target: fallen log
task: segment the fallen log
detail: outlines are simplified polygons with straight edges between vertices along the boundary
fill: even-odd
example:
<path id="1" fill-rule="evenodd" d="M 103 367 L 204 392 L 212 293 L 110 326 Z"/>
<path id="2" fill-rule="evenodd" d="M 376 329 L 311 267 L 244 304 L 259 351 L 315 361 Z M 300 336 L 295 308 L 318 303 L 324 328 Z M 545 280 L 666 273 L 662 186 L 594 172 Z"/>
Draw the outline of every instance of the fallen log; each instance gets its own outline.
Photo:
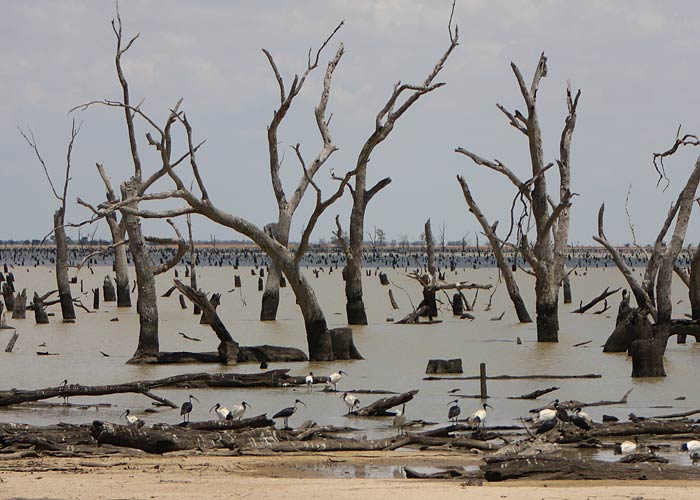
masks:
<path id="1" fill-rule="evenodd" d="M 214 431 L 233 430 L 248 429 L 274 426 L 274 420 L 268 419 L 266 414 L 262 414 L 257 416 L 238 420 L 214 420 L 198 422 L 187 422 L 185 426 L 187 429 L 199 431 Z"/>
<path id="2" fill-rule="evenodd" d="M 78 384 L 72 384 L 35 390 L 29 390 L 13 389 L 0 391 L 0 407 L 59 397 L 88 396 L 97 396 L 122 393 L 139 393 L 155 399 L 149 391 L 154 388 L 165 387 L 182 387 L 191 388 L 214 387 L 279 387 L 304 384 L 304 377 L 291 377 L 287 375 L 289 369 L 278 369 L 260 373 L 246 374 L 224 373 L 199 373 L 185 374 L 153 380 L 145 380 L 113 385 L 95 386 L 85 386 Z M 168 403 L 172 407 L 179 407 L 172 403 Z M 157 398 L 161 403 L 163 398 Z"/>
<path id="3" fill-rule="evenodd" d="M 676 480 L 696 480 L 698 476 L 696 467 L 671 465 L 655 463 L 634 463 L 630 464 L 597 460 L 587 460 L 558 456 L 547 455 L 534 457 L 529 456 L 499 457 L 486 457 L 486 464 L 480 466 L 487 481 L 493 482 L 525 478 L 535 480 L 629 480 L 633 479 L 646 480 L 660 480 L 672 478 Z"/>
<path id="4" fill-rule="evenodd" d="M 589 379 L 602 378 L 602 375 L 598 374 L 583 374 L 581 375 L 495 375 L 487 376 L 486 379 L 497 380 L 513 380 L 536 379 Z M 429 376 L 422 379 L 426 381 L 443 380 L 480 380 L 480 376 L 441 377 L 438 376 Z"/>
<path id="5" fill-rule="evenodd" d="M 609 290 L 608 286 L 602 293 L 593 299 L 588 303 L 586 305 L 582 305 L 577 309 L 571 312 L 582 314 L 594 306 L 599 302 L 604 300 L 608 297 L 616 293 L 621 290 L 621 286 L 613 290 Z"/>
<path id="6" fill-rule="evenodd" d="M 536 390 L 530 393 L 518 396 L 510 397 L 506 399 L 519 399 L 532 400 L 536 399 L 542 395 L 550 393 L 559 389 L 559 387 L 551 387 L 544 389 Z"/>
<path id="7" fill-rule="evenodd" d="M 264 451 L 271 452 L 320 452 L 343 451 L 366 451 L 389 450 L 398 448 L 404 446 L 410 442 L 410 438 L 406 437 L 393 437 L 391 438 L 373 440 L 363 439 L 343 439 L 339 438 L 327 439 L 319 439 L 303 441 L 294 440 L 288 441 L 275 441 L 257 442 L 252 446 L 240 448 L 241 454 L 246 455 L 257 454 Z"/>
<path id="8" fill-rule="evenodd" d="M 416 390 L 413 390 L 398 395 L 382 398 L 367 406 L 359 409 L 352 415 L 365 417 L 372 416 L 393 416 L 394 414 L 390 412 L 387 412 L 387 410 L 394 407 L 411 401 L 415 395 L 420 391 Z"/>

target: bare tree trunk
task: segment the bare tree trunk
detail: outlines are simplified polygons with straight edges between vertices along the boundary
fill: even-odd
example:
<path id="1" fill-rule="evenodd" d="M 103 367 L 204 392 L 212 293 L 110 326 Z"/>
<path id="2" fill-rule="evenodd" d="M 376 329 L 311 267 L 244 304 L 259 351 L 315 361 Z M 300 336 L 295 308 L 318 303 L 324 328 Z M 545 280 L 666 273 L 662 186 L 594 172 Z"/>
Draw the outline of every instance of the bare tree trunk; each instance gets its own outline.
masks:
<path id="1" fill-rule="evenodd" d="M 689 298 L 691 306 L 692 318 L 695 320 L 700 319 L 700 246 L 698 246 L 694 253 L 691 261 L 689 283 Z"/>
<path id="2" fill-rule="evenodd" d="M 262 298 L 260 321 L 275 321 L 279 304 L 279 292 L 282 273 L 276 263 L 272 259 L 266 279 L 265 287 Z M 265 228 L 265 232 L 274 238 L 277 242 L 286 247 L 288 246 L 289 234 L 291 223 L 291 214 L 284 210 L 280 210 L 277 224 L 268 224 Z"/>
<path id="3" fill-rule="evenodd" d="M 128 263 L 125 244 L 117 244 L 125 239 L 125 228 L 116 221 L 116 214 L 112 214 L 106 218 L 112 237 L 114 248 L 114 265 L 116 289 L 117 301 L 117 307 L 131 307 L 131 297 L 129 284 L 128 267 Z"/>
<path id="4" fill-rule="evenodd" d="M 140 325 L 138 347 L 129 363 L 140 362 L 151 356 L 157 356 L 159 350 L 157 298 L 153 265 L 142 233 L 140 219 L 123 211 L 121 215 L 124 219 L 129 241 L 129 248 L 133 261 L 138 289 L 137 302 L 137 309 Z M 137 194 L 136 182 L 133 178 L 122 185 L 122 196 L 125 200 Z"/>
<path id="5" fill-rule="evenodd" d="M 458 180 L 462 186 L 463 193 L 470 210 L 480 224 L 490 243 L 493 253 L 507 289 L 510 298 L 514 306 L 519 322 L 524 323 L 530 323 L 532 320 L 523 299 L 520 294 L 518 285 L 514 278 L 511 268 L 506 261 L 502 251 L 502 245 L 498 240 L 495 233 L 495 227 L 489 224 L 488 221 L 473 198 L 469 189 L 468 185 L 463 177 L 458 176 Z"/>
<path id="6" fill-rule="evenodd" d="M 54 232 L 56 247 L 56 278 L 60 301 L 63 321 L 66 322 L 74 322 L 76 318 L 70 287 L 68 272 L 68 252 L 66 235 L 64 225 L 64 215 L 63 208 L 58 208 L 54 214 Z"/>
<path id="7" fill-rule="evenodd" d="M 548 275 L 543 276 L 536 276 L 536 285 L 535 283 L 536 299 L 537 327 L 537 338 L 538 342 L 558 342 L 558 332 L 559 328 L 558 315 L 558 286 L 554 291 L 551 286 L 551 281 Z"/>

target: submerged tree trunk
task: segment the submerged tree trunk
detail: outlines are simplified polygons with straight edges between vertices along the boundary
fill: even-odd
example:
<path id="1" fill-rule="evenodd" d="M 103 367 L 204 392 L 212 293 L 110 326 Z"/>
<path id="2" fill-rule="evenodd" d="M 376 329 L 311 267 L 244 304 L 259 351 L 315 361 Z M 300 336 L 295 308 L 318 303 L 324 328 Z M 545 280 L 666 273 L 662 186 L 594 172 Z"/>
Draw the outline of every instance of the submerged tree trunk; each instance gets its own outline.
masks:
<path id="1" fill-rule="evenodd" d="M 159 351 L 157 298 L 155 284 L 155 279 L 152 261 L 145 243 L 139 218 L 122 211 L 129 240 L 129 249 L 133 260 L 138 290 L 137 301 L 137 309 L 140 325 L 138 347 L 129 363 L 144 361 L 151 356 L 156 357 Z M 133 179 L 122 184 L 122 196 L 124 200 L 136 195 L 135 181 Z"/>
<path id="2" fill-rule="evenodd" d="M 558 342 L 558 333 L 559 329 L 558 314 L 558 286 L 555 291 L 552 288 L 551 276 L 547 275 L 543 276 L 537 274 L 535 287 L 536 293 L 537 335 L 538 342 Z"/>
<path id="3" fill-rule="evenodd" d="M 368 323 L 363 299 L 362 276 L 363 243 L 365 206 L 365 178 L 360 179 L 359 173 L 356 179 L 353 208 L 351 214 L 349 233 L 349 250 L 345 272 L 346 312 L 349 325 L 364 325 Z"/>
<path id="4" fill-rule="evenodd" d="M 64 225 L 64 215 L 63 208 L 58 208 L 54 214 L 54 232 L 56 247 L 56 277 L 57 285 L 61 307 L 62 317 L 64 322 L 73 322 L 76 318 L 70 287 L 68 272 L 68 252 L 66 235 Z"/>
<path id="5" fill-rule="evenodd" d="M 696 320 L 700 319 L 700 246 L 698 246 L 694 253 L 691 261 L 689 281 L 689 299 L 691 306 L 692 319 Z"/>
<path id="6" fill-rule="evenodd" d="M 278 265 L 272 259 L 266 279 L 262 300 L 260 318 L 261 321 L 275 321 L 279 305 L 280 291 L 279 292 L 282 275 L 282 273 Z M 288 245 L 289 234 L 291 223 L 291 215 L 287 216 L 287 212 L 281 209 L 278 218 L 278 223 L 269 224 L 264 228 L 265 232 L 286 248 Z"/>
<path id="7" fill-rule="evenodd" d="M 118 244 L 124 240 L 125 236 L 125 228 L 117 222 L 115 214 L 112 214 L 106 218 L 112 237 L 114 248 L 114 265 L 117 303 L 117 307 L 131 307 L 131 297 L 129 284 L 128 267 L 128 263 L 125 244 Z"/>

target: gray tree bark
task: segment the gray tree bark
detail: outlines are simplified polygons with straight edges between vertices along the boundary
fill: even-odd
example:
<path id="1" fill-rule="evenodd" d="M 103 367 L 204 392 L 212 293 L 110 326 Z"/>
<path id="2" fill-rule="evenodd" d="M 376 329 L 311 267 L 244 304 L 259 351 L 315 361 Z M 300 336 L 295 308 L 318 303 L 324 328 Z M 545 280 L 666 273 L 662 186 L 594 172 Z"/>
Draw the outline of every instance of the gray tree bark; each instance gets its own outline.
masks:
<path id="1" fill-rule="evenodd" d="M 62 317 L 64 322 L 74 322 L 76 317 L 68 274 L 68 249 L 66 235 L 64 225 L 64 208 L 60 207 L 54 214 L 54 232 L 56 248 L 56 263 L 55 268 L 57 285 L 61 307 Z"/>

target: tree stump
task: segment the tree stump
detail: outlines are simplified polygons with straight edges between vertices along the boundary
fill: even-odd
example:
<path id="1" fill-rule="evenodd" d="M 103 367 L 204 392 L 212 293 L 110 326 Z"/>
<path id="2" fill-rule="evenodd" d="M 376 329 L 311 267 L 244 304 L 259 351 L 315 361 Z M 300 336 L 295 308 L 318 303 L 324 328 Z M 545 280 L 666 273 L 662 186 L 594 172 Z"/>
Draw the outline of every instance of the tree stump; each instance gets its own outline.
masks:
<path id="1" fill-rule="evenodd" d="M 666 377 L 663 361 L 663 357 L 665 350 L 667 339 L 659 339 L 649 338 L 647 339 L 641 339 L 633 341 L 630 348 L 630 353 L 633 364 L 632 377 Z"/>
<path id="2" fill-rule="evenodd" d="M 262 277 L 259 277 L 258 280 L 258 291 L 263 291 L 264 289 L 264 282 Z"/>
<path id="3" fill-rule="evenodd" d="M 14 311 L 14 293 L 9 283 L 3 281 L 2 288 L 2 292 L 7 311 Z"/>
<path id="4" fill-rule="evenodd" d="M 280 288 L 285 288 L 286 286 L 286 280 L 284 276 L 281 276 L 280 279 Z"/>
<path id="5" fill-rule="evenodd" d="M 463 373 L 462 362 L 463 361 L 459 358 L 455 359 L 446 360 L 438 359 L 429 359 L 426 369 L 426 374 L 449 373 Z"/>
<path id="6" fill-rule="evenodd" d="M 570 280 L 568 275 L 567 274 L 563 280 L 563 286 L 564 304 L 568 304 L 572 303 L 572 299 L 571 288 Z"/>
<path id="7" fill-rule="evenodd" d="M 457 316 L 461 316 L 464 312 L 464 303 L 463 298 L 461 293 L 458 292 L 453 295 L 452 302 L 452 307 L 453 315 Z"/>
<path id="8" fill-rule="evenodd" d="M 42 297 L 41 297 L 34 291 L 33 300 L 33 307 L 35 318 L 36 324 L 49 324 L 49 320 L 45 308 Z"/>
<path id="9" fill-rule="evenodd" d="M 109 276 L 105 276 L 103 284 L 103 298 L 104 302 L 116 302 L 116 290 L 112 281 Z"/>
<path id="10" fill-rule="evenodd" d="M 14 300 L 12 319 L 26 319 L 26 308 L 27 298 L 26 289 L 23 289 L 22 292 L 17 293 Z"/>
<path id="11" fill-rule="evenodd" d="M 619 312 L 618 310 L 617 326 L 606 341 L 603 352 L 625 352 L 629 351 L 633 342 L 638 339 L 648 339 L 653 337 L 652 326 L 646 317 L 642 316 L 638 309 L 622 307 L 622 303 Z"/>
<path id="12" fill-rule="evenodd" d="M 240 275 L 235 275 L 234 278 L 234 287 L 237 288 L 241 288 L 241 280 Z"/>
<path id="13" fill-rule="evenodd" d="M 95 310 L 99 310 L 100 300 L 99 288 L 96 288 L 92 290 L 93 292 L 93 309 Z"/>
<path id="14" fill-rule="evenodd" d="M 388 286 L 390 283 L 387 274 L 383 272 L 380 272 L 379 275 L 380 284 L 383 286 Z"/>

